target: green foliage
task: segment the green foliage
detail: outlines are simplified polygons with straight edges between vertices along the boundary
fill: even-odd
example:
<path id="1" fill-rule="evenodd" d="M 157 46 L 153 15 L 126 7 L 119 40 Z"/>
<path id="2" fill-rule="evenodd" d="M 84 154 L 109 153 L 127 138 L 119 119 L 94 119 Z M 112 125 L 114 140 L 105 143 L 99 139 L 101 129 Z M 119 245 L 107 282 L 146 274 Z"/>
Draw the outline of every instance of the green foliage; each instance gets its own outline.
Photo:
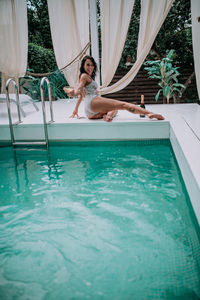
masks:
<path id="1" fill-rule="evenodd" d="M 63 90 L 63 87 L 68 85 L 68 84 L 63 74 L 57 69 L 55 72 L 48 76 L 48 78 L 50 82 L 51 90 L 53 99 L 62 99 L 66 98 L 66 94 Z M 21 84 L 26 92 L 26 94 L 30 95 L 34 100 L 41 100 L 40 90 L 40 86 L 41 78 L 36 78 L 32 76 L 27 76 L 23 78 L 25 79 L 21 82 Z M 46 83 L 44 85 L 44 97 L 48 99 L 48 91 Z"/>
<path id="2" fill-rule="evenodd" d="M 64 76 L 57 68 L 56 60 L 53 49 L 51 36 L 47 0 L 27 0 L 28 22 L 29 45 L 28 46 L 28 68 L 30 72 L 37 73 L 46 73 L 51 72 L 55 70 L 48 78 L 50 82 L 52 91 L 52 97 L 55 99 L 61 99 L 66 98 L 66 94 L 63 90 L 64 86 L 68 85 Z M 23 88 L 25 89 L 27 94 L 28 94 L 34 99 L 40 100 L 40 84 L 41 78 L 37 78 L 32 76 L 26 76 L 22 83 Z M 44 88 L 45 97 L 48 97 L 47 88 L 45 83 L 45 90 Z"/>
<path id="3" fill-rule="evenodd" d="M 176 66 L 186 66 L 193 69 L 193 55 L 192 44 L 191 21 L 191 14 L 190 1 L 180 0 L 176 0 L 173 4 L 152 46 L 152 48 L 148 56 L 148 60 L 153 60 L 156 54 L 157 59 L 162 59 L 165 55 L 167 51 L 170 51 L 170 49 L 174 49 L 176 53 Z M 134 62 L 136 59 L 140 17 L 140 0 L 135 0 L 134 7 L 130 23 L 126 41 L 120 62 L 119 68 L 126 68 L 125 64 L 128 54 L 132 57 Z"/>
<path id="4" fill-rule="evenodd" d="M 29 43 L 28 48 L 28 66 L 33 72 L 38 73 L 44 73 L 49 72 L 56 69 L 56 62 L 55 58 L 54 53 L 52 50 L 43 48 L 43 47 L 37 45 L 32 43 Z"/>
<path id="5" fill-rule="evenodd" d="M 165 53 L 171 49 L 174 49 L 176 53 L 175 62 L 177 66 L 185 66 L 193 68 L 193 54 L 192 43 L 191 20 L 191 6 L 190 1 L 180 0 L 176 0 L 173 4 L 166 18 L 166 19 L 159 32 L 152 47 L 161 57 L 165 56 Z"/>
<path id="6" fill-rule="evenodd" d="M 48 12 L 47 0 L 27 0 L 28 25 L 29 33 L 28 31 L 29 37 L 29 42 L 39 45 L 45 48 L 53 49 L 51 35 L 50 30 L 50 26 Z"/>
<path id="7" fill-rule="evenodd" d="M 163 92 L 163 96 L 167 99 L 167 103 L 169 103 L 169 99 L 177 92 L 181 95 L 182 95 L 180 88 L 185 88 L 184 84 L 178 83 L 178 78 L 177 78 L 180 74 L 177 67 L 173 67 L 172 63 L 175 52 L 174 50 L 170 50 L 167 56 L 161 60 L 152 61 L 148 61 L 144 64 L 150 66 L 143 69 L 147 70 L 148 74 L 150 75 L 149 78 L 158 79 L 159 79 L 159 83 L 157 84 L 162 88 L 157 92 L 155 99 L 157 102 L 161 91 Z"/>
<path id="8" fill-rule="evenodd" d="M 29 35 L 28 56 L 28 68 L 30 72 L 37 73 L 46 73 L 54 71 L 51 75 L 47 76 L 51 84 L 52 96 L 55 99 L 59 99 L 66 98 L 66 95 L 62 88 L 67 85 L 68 85 L 64 76 L 57 68 L 57 66 L 52 44 L 49 19 L 48 12 L 47 0 L 27 0 L 28 22 Z M 40 100 L 40 84 L 41 78 L 37 78 L 32 76 L 26 76 L 21 84 L 26 92 L 26 93 L 30 95 L 33 99 Z M 46 98 L 48 97 L 48 93 L 46 84 L 45 83 L 44 93 Z"/>
<path id="9" fill-rule="evenodd" d="M 127 35 L 126 40 L 121 58 L 119 65 L 119 68 L 126 68 L 126 65 L 125 65 L 128 54 L 129 55 L 133 58 L 134 62 L 136 60 L 137 52 L 138 34 L 139 30 L 140 16 L 140 0 L 135 0 L 135 2 L 128 31 Z"/>
<path id="10" fill-rule="evenodd" d="M 66 94 L 63 90 L 64 87 L 69 85 L 66 80 L 63 74 L 60 70 L 56 70 L 56 72 L 52 73 L 48 78 L 50 82 L 52 90 L 52 96 L 56 99 L 62 99 L 66 98 Z"/>
<path id="11" fill-rule="evenodd" d="M 20 87 L 23 87 L 24 91 L 25 89 L 26 94 L 30 96 L 33 100 L 41 100 L 40 95 L 40 79 L 32 76 L 26 76 L 21 79 L 20 82 Z M 45 91 L 45 95 L 46 97 L 46 93 Z"/>

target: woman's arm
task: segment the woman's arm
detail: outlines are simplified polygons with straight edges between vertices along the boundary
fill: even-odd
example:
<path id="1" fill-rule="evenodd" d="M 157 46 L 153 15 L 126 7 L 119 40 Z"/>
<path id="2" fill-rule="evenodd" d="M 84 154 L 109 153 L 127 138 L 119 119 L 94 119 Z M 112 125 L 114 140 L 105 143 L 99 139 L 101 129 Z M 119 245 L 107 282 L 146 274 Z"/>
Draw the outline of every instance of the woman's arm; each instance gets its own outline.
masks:
<path id="1" fill-rule="evenodd" d="M 69 89 L 65 88 L 64 89 L 64 90 L 67 94 L 69 97 L 78 96 L 79 96 L 74 110 L 71 116 L 69 117 L 74 118 L 75 116 L 79 117 L 78 114 L 78 109 L 80 104 L 82 100 L 85 96 L 85 92 L 84 88 L 86 85 L 88 81 L 88 75 L 86 74 L 82 74 L 79 83 L 78 87 L 75 91 L 75 89 L 71 89 L 69 92 Z"/>
<path id="2" fill-rule="evenodd" d="M 77 89 L 75 90 L 74 91 L 74 96 L 79 96 L 79 94 L 82 98 L 83 97 L 85 96 L 85 92 L 84 88 L 86 84 L 86 81 L 82 79 L 83 80 L 80 79 L 79 85 Z"/>
<path id="3" fill-rule="evenodd" d="M 67 94 L 70 97 L 79 96 L 79 95 L 83 97 L 85 96 L 85 93 L 84 88 L 86 85 L 88 81 L 88 75 L 86 74 L 82 74 L 79 82 L 78 88 L 75 90 L 76 89 L 71 89 L 64 87 L 63 89 Z"/>
<path id="4" fill-rule="evenodd" d="M 75 108 L 71 116 L 70 117 L 70 118 L 74 118 L 76 115 L 79 119 L 78 110 L 79 106 L 83 98 L 81 95 L 79 95 L 78 100 L 76 104 Z"/>

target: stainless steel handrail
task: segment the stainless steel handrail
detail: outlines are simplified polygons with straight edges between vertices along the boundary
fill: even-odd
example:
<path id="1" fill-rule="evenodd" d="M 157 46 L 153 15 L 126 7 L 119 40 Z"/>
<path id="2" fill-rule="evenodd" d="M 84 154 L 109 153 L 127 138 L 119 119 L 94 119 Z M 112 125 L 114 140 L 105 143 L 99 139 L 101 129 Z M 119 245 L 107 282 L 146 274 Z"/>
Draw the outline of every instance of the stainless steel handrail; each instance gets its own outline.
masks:
<path id="1" fill-rule="evenodd" d="M 51 88 L 50 83 L 47 77 L 43 77 L 40 84 L 40 89 L 42 105 L 43 117 L 44 129 L 46 145 L 48 146 L 49 139 L 48 138 L 48 130 L 47 125 L 54 122 L 53 118 L 53 114 L 52 97 Z M 49 122 L 47 123 L 46 118 L 46 112 L 44 96 L 44 85 L 45 81 L 47 83 L 48 91 L 49 100 L 50 108 L 50 112 L 51 118 Z"/>
<path id="2" fill-rule="evenodd" d="M 11 78 L 7 80 L 6 85 L 6 98 L 8 113 L 9 124 L 11 139 L 12 145 L 15 142 L 14 135 L 13 125 L 12 120 L 11 113 L 10 102 L 9 91 L 9 87 L 10 83 L 13 83 L 15 90 L 16 97 L 17 103 L 18 121 L 14 124 L 16 125 L 22 122 L 21 119 L 20 107 L 19 96 L 19 92 L 18 87 L 14 79 L 12 78 Z"/>

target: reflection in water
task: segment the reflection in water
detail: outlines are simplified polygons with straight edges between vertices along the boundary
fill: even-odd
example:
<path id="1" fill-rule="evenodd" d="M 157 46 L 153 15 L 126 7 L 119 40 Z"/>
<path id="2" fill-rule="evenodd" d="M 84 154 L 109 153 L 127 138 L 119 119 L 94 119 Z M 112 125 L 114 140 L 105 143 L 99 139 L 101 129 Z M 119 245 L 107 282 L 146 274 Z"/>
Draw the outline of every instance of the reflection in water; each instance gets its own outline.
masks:
<path id="1" fill-rule="evenodd" d="M 200 295 L 199 281 L 200 249 L 194 217 L 188 204 L 189 200 L 172 152 L 169 143 L 147 144 L 124 142 L 122 143 L 83 143 L 64 146 L 50 147 L 50 152 L 34 151 L 13 151 L 8 148 L 0 148 L 1 188 L 0 215 L 1 234 L 0 239 L 1 248 L 0 255 L 1 268 L 0 277 L 0 299 L 7 299 L 73 299 L 178 299 L 198 299 Z"/>

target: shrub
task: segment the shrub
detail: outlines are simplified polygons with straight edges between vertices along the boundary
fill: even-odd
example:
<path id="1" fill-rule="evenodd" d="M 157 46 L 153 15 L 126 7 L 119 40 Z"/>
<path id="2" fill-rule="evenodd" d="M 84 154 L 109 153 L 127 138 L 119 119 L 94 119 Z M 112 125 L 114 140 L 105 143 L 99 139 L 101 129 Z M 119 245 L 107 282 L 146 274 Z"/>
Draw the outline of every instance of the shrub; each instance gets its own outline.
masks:
<path id="1" fill-rule="evenodd" d="M 28 68 L 32 70 L 32 72 L 37 73 L 43 73 L 50 72 L 56 69 L 57 66 L 54 53 L 52 50 L 44 48 L 33 43 L 29 43 L 28 48 Z"/>

